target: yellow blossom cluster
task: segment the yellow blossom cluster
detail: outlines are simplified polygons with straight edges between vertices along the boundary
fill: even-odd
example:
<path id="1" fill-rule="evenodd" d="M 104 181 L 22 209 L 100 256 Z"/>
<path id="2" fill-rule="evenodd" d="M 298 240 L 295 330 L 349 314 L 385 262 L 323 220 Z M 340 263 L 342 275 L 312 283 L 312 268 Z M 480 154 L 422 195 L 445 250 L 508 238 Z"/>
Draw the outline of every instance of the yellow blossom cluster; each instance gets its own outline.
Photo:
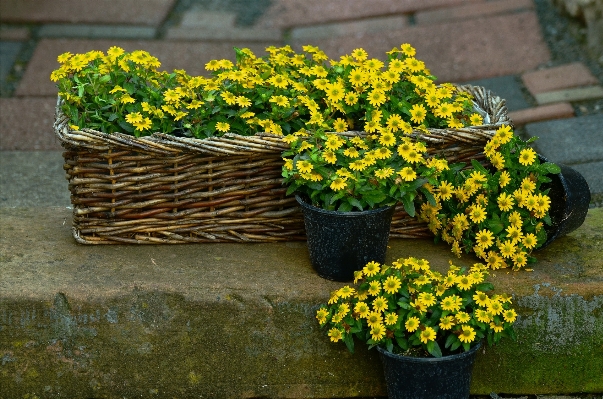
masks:
<path id="1" fill-rule="evenodd" d="M 511 297 L 505 294 L 487 295 L 492 286 L 484 280 L 488 276 L 487 265 L 477 263 L 467 270 L 455 266 L 451 263 L 445 275 L 432 269 L 428 260 L 411 257 L 394 261 L 391 266 L 370 262 L 362 269 L 355 273 L 354 288 L 347 285 L 333 292 L 327 304 L 320 307 L 315 315 L 320 325 L 328 329 L 327 334 L 332 342 L 344 341 L 351 351 L 354 347 L 352 335 L 372 346 L 379 345 L 397 353 L 403 353 L 414 347 L 419 347 L 437 358 L 444 352 L 453 353 L 462 347 L 466 351 L 476 342 L 485 338 L 491 343 L 496 342 L 505 336 L 514 336 L 512 326 L 518 314 L 511 307 Z"/>
<path id="2" fill-rule="evenodd" d="M 473 252 L 492 269 L 511 267 L 515 270 L 523 268 L 535 260 L 530 254 L 547 240 L 545 225 L 551 225 L 549 213 L 551 201 L 545 188 L 550 179 L 547 175 L 559 172 L 559 167 L 550 163 L 541 163 L 533 149 L 513 132 L 509 126 L 502 125 L 484 147 L 484 153 L 491 166 L 487 169 L 474 160 L 470 169 L 460 165 L 452 165 L 442 174 L 435 192 L 436 205 L 425 203 L 421 206 L 420 218 L 428 222 L 430 230 L 439 238 L 451 245 L 453 253 L 460 257 L 462 252 Z"/>

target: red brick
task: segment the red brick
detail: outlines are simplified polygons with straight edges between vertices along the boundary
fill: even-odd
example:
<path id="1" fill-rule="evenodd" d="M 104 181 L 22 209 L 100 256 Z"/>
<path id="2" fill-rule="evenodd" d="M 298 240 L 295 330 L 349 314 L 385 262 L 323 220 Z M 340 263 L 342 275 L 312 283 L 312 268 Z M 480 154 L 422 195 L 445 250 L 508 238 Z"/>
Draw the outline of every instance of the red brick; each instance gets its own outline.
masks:
<path id="1" fill-rule="evenodd" d="M 544 105 L 517 111 L 513 111 L 509 112 L 509 117 L 516 127 L 530 123 L 555 119 L 569 118 L 574 116 L 574 110 L 571 104 L 566 102 Z"/>
<path id="2" fill-rule="evenodd" d="M 50 0 L 1 0 L 0 5 L 0 22 L 31 22 L 38 23 L 51 22 L 128 24 L 157 26 L 164 20 L 176 1 L 174 0 Z"/>
<path id="3" fill-rule="evenodd" d="M 571 88 L 590 85 L 599 83 L 598 79 L 594 76 L 586 66 L 580 62 L 576 62 L 570 64 L 524 73 L 521 78 L 529 91 L 533 94 L 537 94 Z"/>
<path id="4" fill-rule="evenodd" d="M 7 151 L 26 151 L 61 150 L 59 142 L 54 133 L 53 126 L 56 102 L 56 98 L 0 98 L 0 140 L 0 150 Z"/>
<path id="5" fill-rule="evenodd" d="M 385 52 L 403 43 L 407 42 L 416 47 L 418 58 L 426 62 L 427 66 L 440 81 L 463 82 L 490 77 L 521 73 L 534 68 L 550 60 L 550 54 L 541 34 L 539 22 L 535 12 L 529 11 L 510 15 L 496 16 L 432 25 L 419 25 L 371 34 L 337 37 L 315 40 L 314 43 L 293 42 L 297 49 L 306 44 L 317 45 L 331 57 L 337 59 L 340 55 L 348 54 L 356 48 L 361 47 L 368 51 L 371 57 L 385 58 Z"/>
<path id="6" fill-rule="evenodd" d="M 417 24 L 429 24 L 438 23 L 451 20 L 459 20 L 513 12 L 533 9 L 534 5 L 532 0 L 498 0 L 487 2 L 463 5 L 419 12 L 415 16 L 415 20 Z"/>
<path id="7" fill-rule="evenodd" d="M 418 11 L 464 4 L 471 4 L 484 2 L 486 0 L 369 0 L 326 0 L 274 0 L 272 5 L 258 22 L 258 26 L 273 28 L 289 28 L 298 26 L 313 25 L 330 22 L 351 20 L 378 16 L 413 13 Z"/>
<path id="8" fill-rule="evenodd" d="M 121 46 L 127 51 L 132 51 L 140 49 L 148 51 L 162 62 L 162 69 L 169 71 L 176 69 L 184 69 L 191 75 L 208 75 L 203 66 L 212 59 L 224 59 L 236 60 L 233 46 L 242 47 L 247 47 L 259 55 L 265 54 L 264 49 L 271 44 L 277 45 L 281 43 L 265 43 L 233 42 L 213 43 L 190 41 L 120 40 L 93 40 L 43 39 L 38 44 L 15 94 L 19 96 L 52 96 L 57 94 L 56 86 L 49 78 L 52 71 L 59 67 L 56 57 L 64 52 L 83 53 L 92 50 L 100 50 L 105 51 L 111 46 Z"/>

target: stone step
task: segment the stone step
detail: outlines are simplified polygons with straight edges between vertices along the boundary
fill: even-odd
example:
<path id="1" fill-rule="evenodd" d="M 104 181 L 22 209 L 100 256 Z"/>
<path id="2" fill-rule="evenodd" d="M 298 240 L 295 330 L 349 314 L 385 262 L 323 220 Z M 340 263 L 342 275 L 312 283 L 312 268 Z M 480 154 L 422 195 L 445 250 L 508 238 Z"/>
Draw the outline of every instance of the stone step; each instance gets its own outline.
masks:
<path id="1" fill-rule="evenodd" d="M 320 330 L 313 314 L 319 305 L 328 300 L 330 291 L 343 285 L 320 278 L 311 269 L 305 243 L 114 246 L 84 246 L 76 244 L 71 234 L 71 212 L 63 207 L 11 208 L 0 208 L 0 390 L 6 398 L 39 397 L 202 397 L 221 398 L 244 397 L 288 398 L 317 397 L 373 397 L 386 395 L 378 354 L 358 344 L 356 354 L 349 354 L 343 344 L 331 344 L 325 332 Z M 583 226 L 537 253 L 539 260 L 531 272 L 494 271 L 491 278 L 500 292 L 512 292 L 518 313 L 517 341 L 503 341 L 497 346 L 480 351 L 475 367 L 471 393 L 488 396 L 491 392 L 519 395 L 571 392 L 595 393 L 603 390 L 600 370 L 603 363 L 603 261 L 603 209 L 591 209 Z M 389 240 L 388 261 L 412 255 L 429 259 L 436 269 L 446 269 L 451 255 L 448 247 L 425 240 Z M 476 259 L 467 256 L 455 263 L 470 266 Z"/>

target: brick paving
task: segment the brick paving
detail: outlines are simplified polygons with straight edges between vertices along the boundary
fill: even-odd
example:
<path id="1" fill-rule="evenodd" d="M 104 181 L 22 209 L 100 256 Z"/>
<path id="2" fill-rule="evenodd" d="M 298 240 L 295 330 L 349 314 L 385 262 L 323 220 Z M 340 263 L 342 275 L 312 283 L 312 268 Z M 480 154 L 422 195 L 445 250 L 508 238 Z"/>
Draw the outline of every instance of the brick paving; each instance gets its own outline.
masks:
<path id="1" fill-rule="evenodd" d="M 298 49 L 305 44 L 319 45 L 333 59 L 362 46 L 374 57 L 383 57 L 386 51 L 405 42 L 411 43 L 439 80 L 484 86 L 506 100 L 511 117 L 521 133 L 527 135 L 545 126 L 562 138 L 568 131 L 580 131 L 580 135 L 548 155 L 552 161 L 566 162 L 567 154 L 572 154 L 572 164 L 588 173 L 591 186 L 603 196 L 601 173 L 594 173 L 603 161 L 603 135 L 596 124 L 581 122 L 585 102 L 603 97 L 602 83 L 584 63 L 576 61 L 559 65 L 555 63 L 543 35 L 545 28 L 538 19 L 536 0 L 373 0 L 368 7 L 366 0 L 275 0 L 271 1 L 163 0 L 45 0 L 3 0 L 0 4 L 0 80 L 3 96 L 0 100 L 0 151 L 41 151 L 60 150 L 51 128 L 57 87 L 49 80 L 49 73 L 57 67 L 56 57 L 63 52 L 84 52 L 94 49 L 105 50 L 114 44 L 129 50 L 144 49 L 159 57 L 165 70 L 184 69 L 191 74 L 207 75 L 203 64 L 214 58 L 234 59 L 233 46 L 246 47 L 261 55 L 266 46 L 289 44 Z M 559 145 L 558 136 L 541 134 L 540 142 L 543 151 Z M 589 138 L 589 158 L 579 158 L 586 153 L 578 149 L 585 137 Z M 594 114 L 601 114 L 603 110 L 596 108 Z"/>

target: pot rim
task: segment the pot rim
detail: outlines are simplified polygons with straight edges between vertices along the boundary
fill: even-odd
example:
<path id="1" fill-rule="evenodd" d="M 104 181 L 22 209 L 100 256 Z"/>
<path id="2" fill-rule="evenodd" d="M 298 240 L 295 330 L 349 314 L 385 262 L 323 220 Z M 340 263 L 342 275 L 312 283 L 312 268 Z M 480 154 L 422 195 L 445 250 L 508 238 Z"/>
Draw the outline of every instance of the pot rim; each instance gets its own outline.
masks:
<path id="1" fill-rule="evenodd" d="M 478 343 L 469 349 L 469 351 L 459 353 L 453 355 L 443 356 L 439 358 L 433 357 L 420 357 L 406 356 L 392 353 L 388 351 L 380 346 L 376 347 L 380 354 L 399 360 L 402 360 L 408 362 L 415 362 L 417 363 L 434 362 L 432 363 L 451 361 L 457 360 L 466 357 L 470 357 L 474 355 L 482 346 L 482 341 L 478 341 Z"/>
<path id="2" fill-rule="evenodd" d="M 378 208 L 374 209 L 370 209 L 362 211 L 354 211 L 344 212 L 332 210 L 327 210 L 312 205 L 304 201 L 303 197 L 297 194 L 295 196 L 296 200 L 302 208 L 307 209 L 320 214 L 342 217 L 353 217 L 362 216 L 380 213 L 385 212 L 395 207 L 396 205 L 385 206 Z"/>

